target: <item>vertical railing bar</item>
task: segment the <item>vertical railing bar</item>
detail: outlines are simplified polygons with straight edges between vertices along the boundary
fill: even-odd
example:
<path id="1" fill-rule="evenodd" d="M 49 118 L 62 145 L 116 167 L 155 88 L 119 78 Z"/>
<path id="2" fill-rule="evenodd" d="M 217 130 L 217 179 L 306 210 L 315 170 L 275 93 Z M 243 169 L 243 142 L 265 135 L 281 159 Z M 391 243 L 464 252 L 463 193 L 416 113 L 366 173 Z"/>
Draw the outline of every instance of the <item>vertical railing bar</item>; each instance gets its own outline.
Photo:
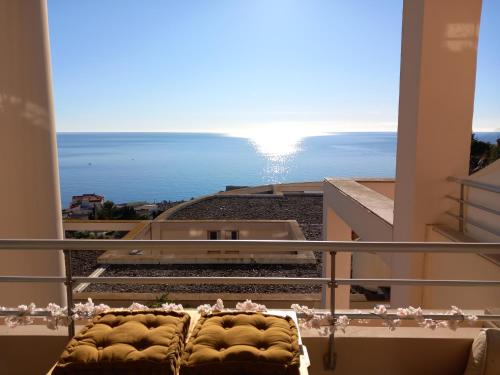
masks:
<path id="1" fill-rule="evenodd" d="M 330 291 L 330 299 L 331 297 L 330 306 L 330 311 L 333 317 L 335 313 L 335 304 L 336 286 L 337 288 L 336 281 L 336 252 L 330 252 L 331 259 L 330 284 L 331 282 Z"/>
<path id="2" fill-rule="evenodd" d="M 65 270 L 66 278 L 65 282 L 68 314 L 71 318 L 72 313 L 73 301 L 73 291 L 72 268 L 72 254 L 71 250 L 63 250 L 65 262 Z M 75 334 L 75 323 L 73 319 L 70 319 L 68 326 L 68 336 L 70 340 Z"/>
<path id="3" fill-rule="evenodd" d="M 328 269 L 327 267 L 328 263 L 327 258 L 328 260 L 328 253 L 322 251 L 321 256 L 323 265 L 322 268 L 322 272 L 321 276 L 324 278 L 328 278 Z M 327 303 L 328 284 L 324 284 L 323 286 L 322 284 L 321 297 L 321 308 L 326 309 L 328 308 Z"/>
<path id="4" fill-rule="evenodd" d="M 330 304 L 331 324 L 334 325 L 335 323 L 335 315 L 336 305 L 335 301 L 337 284 L 336 279 L 336 252 L 331 250 L 330 254 L 331 262 L 330 277 L 330 281 L 329 285 L 330 289 Z M 331 370 L 335 369 L 336 362 L 335 343 L 335 327 L 333 327 L 329 336 L 328 352 L 325 359 L 325 365 L 326 369 Z"/>
<path id="5" fill-rule="evenodd" d="M 463 183 L 460 183 L 460 193 L 459 212 L 459 231 L 460 233 L 464 233 L 464 213 L 465 187 Z"/>

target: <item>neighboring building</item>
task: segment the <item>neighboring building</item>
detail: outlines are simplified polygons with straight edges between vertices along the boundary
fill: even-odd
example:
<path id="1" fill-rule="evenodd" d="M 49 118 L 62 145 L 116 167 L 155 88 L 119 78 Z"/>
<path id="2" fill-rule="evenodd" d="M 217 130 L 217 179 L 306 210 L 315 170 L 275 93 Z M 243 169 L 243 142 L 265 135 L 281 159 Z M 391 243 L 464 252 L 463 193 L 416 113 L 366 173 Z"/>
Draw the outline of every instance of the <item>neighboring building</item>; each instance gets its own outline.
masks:
<path id="1" fill-rule="evenodd" d="M 72 196 L 72 200 L 69 208 L 79 207 L 82 209 L 90 209 L 97 208 L 101 207 L 104 202 L 104 196 L 98 195 L 94 193 L 92 194 L 87 194 Z"/>
<path id="2" fill-rule="evenodd" d="M 158 204 L 145 203 L 140 205 L 134 206 L 133 207 L 137 215 L 145 217 L 152 219 L 159 210 L 159 208 Z"/>
<path id="3" fill-rule="evenodd" d="M 88 219 L 90 215 L 95 215 L 95 212 L 100 208 L 101 208 L 104 202 L 104 196 L 98 195 L 94 193 L 90 194 L 77 195 L 73 196 L 68 210 L 63 210 L 63 218 L 82 219 Z"/>

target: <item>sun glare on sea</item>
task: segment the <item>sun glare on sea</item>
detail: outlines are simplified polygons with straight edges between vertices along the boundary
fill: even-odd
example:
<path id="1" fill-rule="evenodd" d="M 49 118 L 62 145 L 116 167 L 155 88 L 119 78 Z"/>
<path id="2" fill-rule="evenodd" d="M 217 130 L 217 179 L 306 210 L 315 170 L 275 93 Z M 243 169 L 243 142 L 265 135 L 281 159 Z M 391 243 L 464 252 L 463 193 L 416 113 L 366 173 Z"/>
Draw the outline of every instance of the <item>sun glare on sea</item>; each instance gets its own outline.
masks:
<path id="1" fill-rule="evenodd" d="M 253 145 L 257 152 L 271 159 L 278 159 L 287 156 L 291 156 L 300 151 L 300 146 L 304 137 L 296 134 L 283 132 L 273 131 L 275 132 L 269 132 L 254 134 L 251 135 L 248 139 L 252 145 Z"/>
<path id="2" fill-rule="evenodd" d="M 303 141 L 306 137 L 319 134 L 311 134 L 305 129 L 301 131 L 293 128 L 267 126 L 251 129 L 241 130 L 229 133 L 230 136 L 246 138 L 258 154 L 264 157 L 266 164 L 262 171 L 263 179 L 269 183 L 276 183 L 284 181 L 289 171 L 295 155 L 302 150 Z"/>
<path id="3" fill-rule="evenodd" d="M 301 150 L 301 145 L 304 139 L 309 136 L 319 135 L 317 134 L 312 134 L 305 130 L 299 131 L 294 128 L 267 126 L 256 128 L 248 128 L 243 130 L 233 131 L 228 134 L 230 136 L 246 138 L 259 154 L 271 160 L 277 160 L 292 156 Z"/>

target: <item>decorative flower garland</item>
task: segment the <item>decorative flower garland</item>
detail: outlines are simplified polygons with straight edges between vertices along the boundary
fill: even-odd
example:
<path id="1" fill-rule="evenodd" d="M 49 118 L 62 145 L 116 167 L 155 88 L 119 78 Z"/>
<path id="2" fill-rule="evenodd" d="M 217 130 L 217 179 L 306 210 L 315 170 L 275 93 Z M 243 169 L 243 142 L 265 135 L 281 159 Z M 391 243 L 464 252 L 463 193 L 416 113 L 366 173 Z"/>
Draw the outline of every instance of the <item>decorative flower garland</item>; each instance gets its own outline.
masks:
<path id="1" fill-rule="evenodd" d="M 198 306 L 197 311 L 203 316 L 209 315 L 213 313 L 225 311 L 256 312 L 267 312 L 267 306 L 255 303 L 248 299 L 246 301 L 237 303 L 235 310 L 225 308 L 222 299 L 218 299 L 214 305 L 205 304 Z"/>
<path id="2" fill-rule="evenodd" d="M 60 326 L 66 326 L 72 321 L 90 319 L 99 314 L 111 311 L 148 311 L 181 312 L 185 310 L 181 304 L 169 303 L 162 304 L 160 308 L 150 308 L 145 305 L 133 302 L 128 308 L 112 308 L 105 304 L 95 304 L 90 297 L 86 303 L 77 303 L 72 310 L 72 314 L 68 314 L 67 307 L 62 307 L 53 303 L 49 303 L 46 308 L 37 308 L 33 302 L 28 305 L 19 305 L 16 310 L 16 314 L 7 316 L 4 321 L 8 327 L 12 328 L 22 325 L 32 325 L 37 312 L 48 312 L 49 316 L 41 316 L 49 329 L 56 329 Z M 445 320 L 437 320 L 425 318 L 423 310 L 419 307 L 398 308 L 395 314 L 389 314 L 385 305 L 376 305 L 371 313 L 384 320 L 383 325 L 388 327 L 391 332 L 401 325 L 402 319 L 414 319 L 420 327 L 432 329 L 441 328 L 449 328 L 455 331 L 464 320 L 472 324 L 478 320 L 477 316 L 464 314 L 462 310 L 455 306 L 443 314 L 451 317 Z M 302 316 L 299 320 L 300 327 L 318 329 L 325 335 L 338 330 L 345 332 L 346 327 L 353 321 L 345 314 L 332 319 L 331 313 L 320 313 L 304 305 L 292 304 L 291 309 Z M 267 306 L 247 300 L 237 303 L 235 309 L 225 308 L 222 300 L 218 298 L 214 305 L 204 304 L 197 307 L 197 311 L 203 316 L 224 311 L 267 312 Z M 364 324 L 368 323 L 368 319 L 352 319 L 358 323 Z M 12 309 L 0 306 L 0 311 L 6 311 Z M 359 309 L 354 313 L 362 313 Z"/>
<path id="3" fill-rule="evenodd" d="M 396 318 L 390 316 L 394 314 L 389 314 L 385 305 L 378 305 L 374 307 L 372 314 L 384 320 L 383 325 L 388 327 L 391 332 L 401 325 L 402 319 L 414 319 L 420 327 L 427 328 L 433 330 L 437 328 L 448 328 L 454 330 L 458 329 L 461 323 L 466 321 L 472 324 L 478 320 L 477 315 L 465 315 L 462 310 L 455 306 L 451 306 L 451 309 L 443 314 L 451 317 L 445 320 L 436 320 L 424 317 L 423 310 L 419 307 L 398 308 L 395 314 Z M 332 319 L 331 313 L 317 313 L 314 309 L 296 304 L 292 304 L 290 308 L 304 317 L 301 321 L 301 327 L 308 328 L 322 329 L 323 334 L 328 334 L 340 328 L 343 333 L 352 320 L 346 315 L 342 315 Z M 358 323 L 364 324 L 368 323 L 368 319 L 353 319 Z M 359 309 L 354 313 L 362 313 Z"/>
<path id="4" fill-rule="evenodd" d="M 56 329 L 60 326 L 66 326 L 73 320 L 89 320 L 98 315 L 110 311 L 148 311 L 181 312 L 185 310 L 181 304 L 169 303 L 162 304 L 160 308 L 151 308 L 145 305 L 134 302 L 127 308 L 112 308 L 108 305 L 104 304 L 95 305 L 91 298 L 88 298 L 87 302 L 75 304 L 72 310 L 72 314 L 68 314 L 67 307 L 61 307 L 54 303 L 49 303 L 46 308 L 37 308 L 34 303 L 27 305 L 19 305 L 16 310 L 16 314 L 7 316 L 4 321 L 8 327 L 13 328 L 22 325 L 30 325 L 34 323 L 34 318 L 37 312 L 46 312 L 51 313 L 47 316 L 41 316 L 49 329 Z M 218 299 L 214 305 L 205 304 L 198 306 L 197 311 L 202 315 L 208 315 L 217 312 L 229 310 L 225 308 L 222 300 Z M 252 302 L 250 299 L 236 304 L 236 311 L 261 312 L 267 311 L 266 306 Z M 13 310 L 6 307 L 0 307 L 0 311 Z"/>
<path id="5" fill-rule="evenodd" d="M 5 322 L 8 327 L 14 328 L 20 325 L 29 325 L 34 323 L 34 318 L 37 312 L 46 312 L 51 313 L 47 316 L 41 316 L 49 329 L 56 329 L 60 326 L 67 326 L 73 320 L 87 320 L 91 319 L 97 315 L 103 313 L 110 311 L 136 311 L 140 310 L 161 311 L 169 312 L 174 311 L 178 312 L 183 310 L 183 306 L 179 304 L 169 303 L 162 304 L 160 308 L 150 308 L 139 303 L 133 303 L 127 308 L 112 308 L 105 304 L 96 305 L 89 297 L 86 303 L 77 303 L 72 310 L 72 315 L 68 314 L 67 307 L 61 307 L 54 303 L 49 303 L 46 308 L 37 308 L 34 303 L 27 305 L 19 305 L 16 310 L 16 314 L 5 317 Z M 0 311 L 12 310 L 12 309 L 0 306 Z"/>

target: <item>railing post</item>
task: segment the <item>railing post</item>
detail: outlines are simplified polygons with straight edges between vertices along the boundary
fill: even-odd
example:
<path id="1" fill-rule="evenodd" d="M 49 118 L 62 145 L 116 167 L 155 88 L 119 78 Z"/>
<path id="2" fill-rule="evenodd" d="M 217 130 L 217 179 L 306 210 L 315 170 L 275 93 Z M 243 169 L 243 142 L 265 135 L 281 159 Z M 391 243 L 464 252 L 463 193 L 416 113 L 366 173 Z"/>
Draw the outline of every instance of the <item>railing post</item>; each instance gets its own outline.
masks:
<path id="1" fill-rule="evenodd" d="M 465 195 L 464 193 L 465 187 L 463 183 L 460 183 L 460 189 L 459 218 L 459 231 L 460 233 L 464 233 L 464 205 Z"/>
<path id="2" fill-rule="evenodd" d="M 336 251 L 330 251 L 331 260 L 330 279 L 329 285 L 330 291 L 330 302 L 331 324 L 334 325 L 336 320 L 335 317 L 335 300 L 337 284 L 336 279 Z M 329 338 L 328 353 L 326 354 L 324 359 L 325 369 L 330 370 L 334 370 L 336 365 L 335 340 L 335 326 L 331 332 Z"/>
<path id="3" fill-rule="evenodd" d="M 68 315 L 70 317 L 70 321 L 68 323 L 68 336 L 70 340 L 75 334 L 75 322 L 71 317 L 72 313 L 73 301 L 73 288 L 72 271 L 72 267 L 71 250 L 63 250 L 65 261 L 65 272 L 66 278 L 65 282 L 66 290 L 67 303 Z"/>

